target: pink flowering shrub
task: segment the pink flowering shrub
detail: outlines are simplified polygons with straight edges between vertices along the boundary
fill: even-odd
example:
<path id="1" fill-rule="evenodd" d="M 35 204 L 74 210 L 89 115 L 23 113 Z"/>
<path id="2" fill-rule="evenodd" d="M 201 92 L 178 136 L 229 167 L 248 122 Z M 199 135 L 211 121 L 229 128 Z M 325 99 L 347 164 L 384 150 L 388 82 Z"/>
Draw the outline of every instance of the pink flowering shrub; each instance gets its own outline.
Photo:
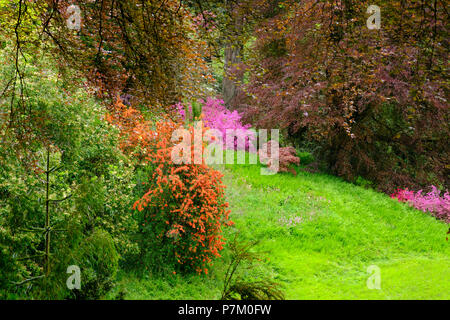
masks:
<path id="1" fill-rule="evenodd" d="M 256 139 L 254 132 L 249 130 L 252 125 L 243 125 L 241 121 L 241 115 L 236 111 L 229 111 L 224 105 L 224 101 L 220 99 L 208 98 L 206 102 L 202 100 L 202 119 L 205 126 L 222 132 L 224 148 L 230 149 L 234 148 L 235 150 L 242 149 L 243 146 L 238 146 L 239 139 L 243 139 L 240 141 L 245 141 L 245 148 L 251 152 L 256 152 L 253 141 L 257 140 Z M 226 130 L 236 130 L 236 137 L 231 141 L 226 141 Z M 175 106 L 182 118 L 185 119 L 185 105 L 179 103 Z M 189 112 L 192 115 L 192 106 L 188 104 Z"/>
<path id="2" fill-rule="evenodd" d="M 428 212 L 437 218 L 442 220 L 446 222 L 446 223 L 450 223 L 450 195 L 447 190 L 441 197 L 441 193 L 437 187 L 431 185 L 432 191 L 426 194 L 423 194 L 422 189 L 416 192 L 405 189 L 397 189 L 397 191 L 391 194 L 391 198 L 395 199 L 396 198 L 402 202 L 406 202 L 415 208 L 424 212 Z"/>

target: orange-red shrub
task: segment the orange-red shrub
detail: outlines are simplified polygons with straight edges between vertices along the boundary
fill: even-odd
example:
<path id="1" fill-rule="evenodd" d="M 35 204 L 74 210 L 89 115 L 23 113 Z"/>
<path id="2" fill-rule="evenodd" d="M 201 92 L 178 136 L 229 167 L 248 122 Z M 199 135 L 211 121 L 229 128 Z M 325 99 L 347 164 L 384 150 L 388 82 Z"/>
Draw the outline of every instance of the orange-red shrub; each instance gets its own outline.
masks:
<path id="1" fill-rule="evenodd" d="M 174 144 L 171 140 L 173 131 L 179 128 L 182 124 L 168 119 L 157 123 L 155 129 L 150 122 L 144 121 L 138 111 L 127 107 L 118 102 L 115 116 L 109 116 L 109 120 L 119 125 L 124 139 L 121 145 L 124 150 L 136 156 L 149 169 L 148 181 L 143 183 L 148 191 L 133 205 L 140 223 L 141 230 L 147 237 L 153 237 L 149 243 L 166 248 L 160 252 L 170 253 L 168 260 L 173 260 L 188 268 L 207 273 L 206 267 L 212 258 L 219 256 L 219 251 L 223 249 L 224 239 L 222 233 L 222 227 L 232 225 L 229 216 L 228 204 L 224 200 L 224 186 L 221 180 L 222 176 L 220 172 L 209 167 L 203 162 L 199 164 L 193 164 L 195 151 L 192 145 L 192 164 L 174 164 L 171 158 L 171 154 Z M 192 126 L 188 129 L 193 139 L 194 130 Z M 202 127 L 203 133 L 207 129 Z"/>

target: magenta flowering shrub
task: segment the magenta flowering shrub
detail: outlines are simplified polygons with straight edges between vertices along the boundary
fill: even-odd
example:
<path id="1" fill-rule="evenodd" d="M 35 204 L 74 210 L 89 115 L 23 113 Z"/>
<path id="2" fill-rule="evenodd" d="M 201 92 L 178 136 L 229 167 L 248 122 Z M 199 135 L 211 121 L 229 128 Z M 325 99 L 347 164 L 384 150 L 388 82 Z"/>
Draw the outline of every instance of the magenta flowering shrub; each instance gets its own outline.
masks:
<path id="1" fill-rule="evenodd" d="M 178 113 L 181 117 L 184 121 L 186 116 L 185 111 L 185 106 L 181 103 L 179 103 L 175 105 L 174 106 Z M 189 110 L 189 113 L 192 113 L 192 107 L 190 104 L 187 106 Z"/>
<path id="2" fill-rule="evenodd" d="M 391 198 L 395 199 L 396 198 L 402 202 L 406 202 L 415 208 L 424 212 L 428 212 L 437 218 L 442 220 L 446 222 L 446 223 L 450 223 L 450 195 L 447 190 L 442 196 L 440 191 L 436 186 L 431 186 L 432 190 L 428 194 L 423 194 L 422 189 L 416 192 L 405 189 L 397 189 L 397 191 L 391 194 Z"/>
<path id="3" fill-rule="evenodd" d="M 206 102 L 202 100 L 202 119 L 206 128 L 207 127 L 220 131 L 223 136 L 223 147 L 229 149 L 243 149 L 244 146 L 238 146 L 239 139 L 243 139 L 240 141 L 245 141 L 245 148 L 251 152 L 257 152 L 253 142 L 257 139 L 254 132 L 250 130 L 251 124 L 243 125 L 241 119 L 241 114 L 236 111 L 231 111 L 226 108 L 222 99 L 208 98 Z M 175 106 L 183 120 L 185 117 L 185 108 L 183 104 L 179 103 Z M 226 136 L 226 130 L 235 130 L 236 136 L 233 140 L 228 142 Z M 188 104 L 189 111 L 192 115 L 192 106 Z"/>

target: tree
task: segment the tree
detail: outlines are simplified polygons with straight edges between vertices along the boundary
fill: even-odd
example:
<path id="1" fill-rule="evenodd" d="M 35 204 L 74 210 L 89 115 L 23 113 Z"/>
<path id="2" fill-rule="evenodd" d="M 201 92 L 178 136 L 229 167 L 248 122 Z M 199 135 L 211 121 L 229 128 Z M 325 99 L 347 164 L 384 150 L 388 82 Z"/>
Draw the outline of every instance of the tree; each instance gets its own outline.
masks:
<path id="1" fill-rule="evenodd" d="M 252 68 L 250 85 L 244 87 L 248 97 L 240 101 L 247 120 L 263 127 L 281 127 L 288 139 L 298 145 L 310 140 L 320 146 L 319 156 L 325 163 L 329 171 L 351 180 L 361 176 L 375 182 L 382 190 L 392 190 L 396 184 L 415 186 L 433 183 L 448 186 L 448 167 L 445 162 L 448 157 L 449 115 L 447 104 L 448 72 L 446 65 L 448 29 L 448 12 L 442 1 L 383 1 L 378 4 L 381 9 L 381 30 L 369 30 L 366 25 L 368 1 L 309 1 L 286 1 L 282 3 L 283 10 L 259 24 L 255 34 L 257 40 L 253 56 L 246 62 Z"/>

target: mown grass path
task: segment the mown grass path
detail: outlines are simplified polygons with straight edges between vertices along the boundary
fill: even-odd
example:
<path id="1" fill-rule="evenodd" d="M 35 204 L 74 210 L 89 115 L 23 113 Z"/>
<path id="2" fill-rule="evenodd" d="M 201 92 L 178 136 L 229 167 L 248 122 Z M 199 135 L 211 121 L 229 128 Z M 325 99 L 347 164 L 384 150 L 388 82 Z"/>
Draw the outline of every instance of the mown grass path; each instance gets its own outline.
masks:
<path id="1" fill-rule="evenodd" d="M 265 176 L 259 175 L 259 166 L 228 166 L 226 177 L 228 199 L 231 203 L 232 217 L 243 238 L 260 240 L 259 249 L 267 252 L 274 275 L 285 284 L 287 299 L 450 299 L 450 243 L 446 241 L 447 225 L 430 216 L 391 199 L 386 195 L 350 184 L 332 176 L 299 172 L 297 177 L 287 174 Z M 379 266 L 381 273 L 381 290 L 367 289 L 367 280 L 370 275 L 366 269 L 371 265 Z"/>

